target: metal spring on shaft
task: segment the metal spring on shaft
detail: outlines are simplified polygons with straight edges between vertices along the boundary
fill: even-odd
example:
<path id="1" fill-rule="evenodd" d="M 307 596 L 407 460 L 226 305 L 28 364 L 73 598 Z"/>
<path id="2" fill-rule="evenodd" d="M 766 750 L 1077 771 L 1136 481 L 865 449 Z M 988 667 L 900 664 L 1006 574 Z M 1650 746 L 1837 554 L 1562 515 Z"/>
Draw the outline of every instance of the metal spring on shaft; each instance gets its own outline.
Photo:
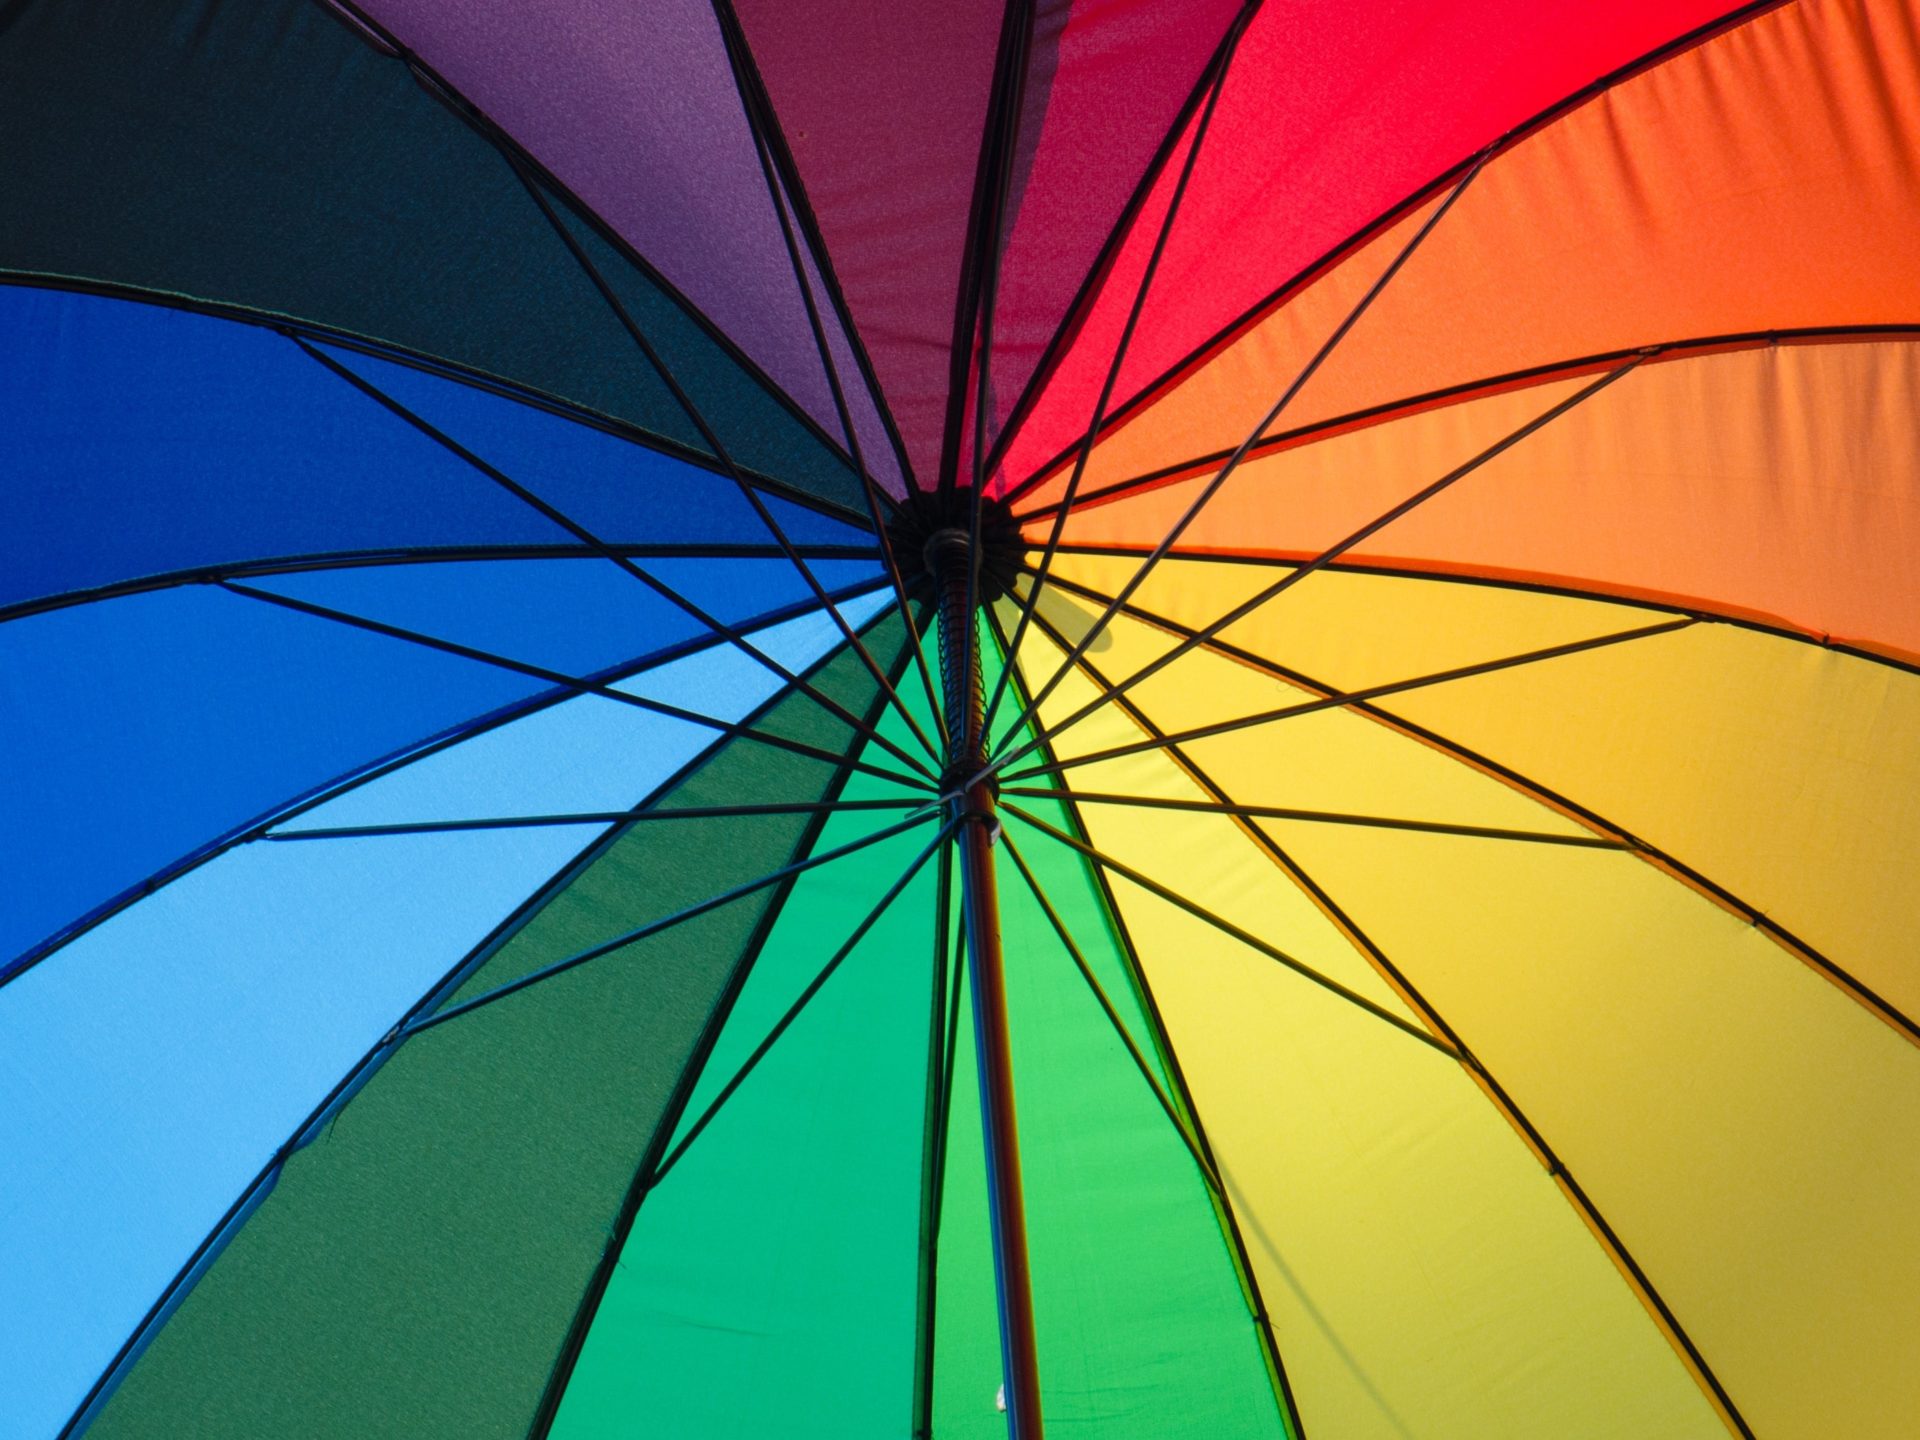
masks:
<path id="1" fill-rule="evenodd" d="M 968 603 L 970 546 L 968 532 L 954 527 L 936 530 L 927 540 L 924 556 L 929 573 L 934 577 L 938 608 L 938 633 L 942 656 L 941 675 L 948 733 L 948 778 L 961 780 L 974 773 L 985 764 L 984 736 L 981 732 L 984 694 L 981 647 L 976 636 L 971 648 L 971 661 L 963 675 L 960 661 L 975 617 Z"/>

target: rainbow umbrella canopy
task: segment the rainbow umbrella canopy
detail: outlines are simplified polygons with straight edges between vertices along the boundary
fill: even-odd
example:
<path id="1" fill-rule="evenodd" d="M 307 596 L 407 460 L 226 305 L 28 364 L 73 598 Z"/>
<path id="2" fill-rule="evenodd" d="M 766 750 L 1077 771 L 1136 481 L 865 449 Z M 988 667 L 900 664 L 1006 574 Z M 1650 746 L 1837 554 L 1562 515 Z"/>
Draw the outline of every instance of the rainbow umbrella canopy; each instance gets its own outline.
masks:
<path id="1" fill-rule="evenodd" d="M 1397 1440 L 1911 1437 L 1920 1391 L 1920 15 L 1908 0 L 1654 3 L 813 0 L 13 0 L 0 7 L 0 1426 L 5 1437 L 1154 1437 Z"/>

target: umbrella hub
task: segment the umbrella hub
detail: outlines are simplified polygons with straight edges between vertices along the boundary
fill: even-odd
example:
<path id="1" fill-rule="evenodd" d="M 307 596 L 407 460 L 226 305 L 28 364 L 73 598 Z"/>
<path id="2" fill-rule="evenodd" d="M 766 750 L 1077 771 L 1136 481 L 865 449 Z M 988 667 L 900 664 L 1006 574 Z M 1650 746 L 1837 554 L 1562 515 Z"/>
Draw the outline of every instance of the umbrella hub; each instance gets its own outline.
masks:
<path id="1" fill-rule="evenodd" d="M 961 542 L 970 545 L 973 532 L 971 491 L 957 488 L 944 492 L 915 492 L 898 508 L 887 529 L 902 581 L 909 589 L 931 582 L 936 574 L 936 560 L 952 553 L 944 546 L 938 557 L 929 550 L 930 542 L 941 531 L 957 531 Z M 980 569 L 976 604 L 989 603 L 1010 594 L 1028 548 L 1006 500 L 989 496 L 981 502 L 979 521 Z"/>

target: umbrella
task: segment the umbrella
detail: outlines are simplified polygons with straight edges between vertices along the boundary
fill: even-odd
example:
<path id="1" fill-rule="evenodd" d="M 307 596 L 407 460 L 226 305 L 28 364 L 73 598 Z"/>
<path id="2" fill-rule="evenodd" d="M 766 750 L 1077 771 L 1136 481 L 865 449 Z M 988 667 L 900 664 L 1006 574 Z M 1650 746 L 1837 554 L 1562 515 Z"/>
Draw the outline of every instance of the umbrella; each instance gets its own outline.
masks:
<path id="1" fill-rule="evenodd" d="M 545 0 L 476 9 L 433 0 L 20 0 L 0 8 L 0 662 L 5 876 L 0 951 L 0 1431 L 17 1436 L 708 1436 L 1899 1437 L 1920 1405 L 1920 354 L 1920 17 L 1906 0 L 1622 4 L 1015 1 Z"/>

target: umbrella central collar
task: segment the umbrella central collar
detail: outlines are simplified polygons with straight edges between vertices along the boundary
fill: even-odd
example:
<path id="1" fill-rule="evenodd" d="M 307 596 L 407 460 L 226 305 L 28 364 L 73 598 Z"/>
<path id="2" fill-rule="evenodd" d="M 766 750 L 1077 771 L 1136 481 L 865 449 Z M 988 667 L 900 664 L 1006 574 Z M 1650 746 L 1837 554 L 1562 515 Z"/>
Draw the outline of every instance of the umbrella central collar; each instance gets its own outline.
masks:
<path id="1" fill-rule="evenodd" d="M 914 492 L 898 509 L 887 530 L 903 583 L 910 588 L 933 583 L 937 595 L 941 580 L 953 565 L 968 570 L 974 531 L 972 491 L 956 488 L 941 492 Z M 991 495 L 981 501 L 978 520 L 979 570 L 974 599 L 975 606 L 988 604 L 1010 594 L 1028 548 L 1008 503 Z"/>

